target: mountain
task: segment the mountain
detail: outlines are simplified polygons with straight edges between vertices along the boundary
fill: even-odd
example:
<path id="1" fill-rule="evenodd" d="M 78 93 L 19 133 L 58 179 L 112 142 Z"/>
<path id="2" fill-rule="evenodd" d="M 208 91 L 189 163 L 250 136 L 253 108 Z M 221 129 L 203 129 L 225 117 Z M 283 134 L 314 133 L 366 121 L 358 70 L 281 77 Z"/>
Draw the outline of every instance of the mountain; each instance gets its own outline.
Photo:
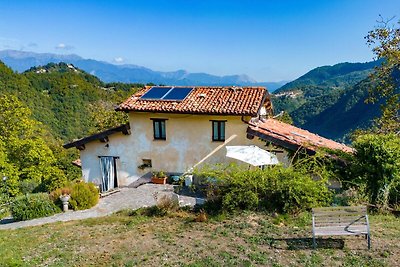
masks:
<path id="1" fill-rule="evenodd" d="M 91 132 L 95 131 L 95 125 L 90 115 L 91 113 L 90 106 L 95 106 L 108 105 L 112 111 L 112 106 L 121 102 L 134 92 L 139 85 L 132 84 L 106 83 L 78 68 L 70 64 L 60 63 L 56 64 L 50 63 L 42 67 L 34 67 L 23 73 L 16 73 L 0 61 L 0 95 L 11 94 L 16 96 L 29 107 L 32 111 L 33 118 L 43 123 L 44 127 L 46 127 L 53 136 L 64 141 L 69 141 L 75 138 L 83 137 Z"/>
<path id="2" fill-rule="evenodd" d="M 358 128 L 362 128 L 365 129 L 371 126 L 372 120 L 380 115 L 379 104 L 366 104 L 365 100 L 368 96 L 368 90 L 371 82 L 366 78 L 354 86 L 343 92 L 335 103 L 321 112 L 310 118 L 306 122 L 303 127 L 311 131 L 316 132 L 323 136 L 327 136 L 331 138 L 346 141 L 348 138 L 350 133 Z"/>
<path id="3" fill-rule="evenodd" d="M 368 89 L 370 85 L 368 76 L 376 66 L 380 65 L 382 61 L 372 61 L 364 63 L 342 63 L 331 66 L 325 66 L 316 68 L 295 80 L 286 84 L 274 92 L 272 96 L 275 112 L 286 110 L 292 117 L 295 125 L 309 130 L 329 138 L 340 140 L 345 140 L 349 133 L 357 128 L 366 128 L 370 126 L 373 118 L 380 114 L 379 105 L 365 104 L 364 102 L 368 95 Z"/>
<path id="4" fill-rule="evenodd" d="M 10 67 L 15 71 L 22 72 L 35 66 L 41 66 L 50 63 L 58 63 L 62 62 L 69 63 L 91 74 L 96 76 L 105 82 L 143 83 L 144 84 L 148 83 L 174 85 L 207 85 L 211 86 L 236 85 L 238 86 L 243 85 L 266 86 L 271 92 L 283 85 L 285 82 L 258 82 L 246 75 L 240 75 L 218 76 L 205 73 L 190 73 L 184 70 L 180 70 L 169 72 L 156 71 L 140 66 L 130 64 L 116 65 L 101 61 L 90 59 L 85 59 L 77 55 L 62 55 L 47 53 L 39 53 L 11 50 L 0 51 L 0 60 Z"/>

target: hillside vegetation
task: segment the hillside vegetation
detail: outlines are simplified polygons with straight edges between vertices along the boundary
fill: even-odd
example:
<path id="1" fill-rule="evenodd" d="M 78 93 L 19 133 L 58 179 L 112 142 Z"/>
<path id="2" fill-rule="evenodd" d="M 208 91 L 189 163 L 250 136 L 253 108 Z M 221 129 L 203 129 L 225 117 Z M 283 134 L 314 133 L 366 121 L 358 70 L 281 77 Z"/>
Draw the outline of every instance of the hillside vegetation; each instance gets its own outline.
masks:
<path id="1" fill-rule="evenodd" d="M 33 68 L 21 74 L 16 73 L 0 62 L 0 173 L 1 177 L 6 177 L 0 188 L 0 206 L 8 201 L 8 197 L 13 197 L 20 194 L 53 190 L 67 183 L 81 177 L 81 171 L 70 163 L 79 157 L 77 150 L 66 150 L 61 147 L 63 143 L 115 125 L 126 120 L 126 114 L 113 111 L 113 107 L 135 91 L 141 85 L 114 83 L 105 84 L 97 78 L 65 63 L 54 64 Z M 0 218 L 4 213 L 4 209 L 0 208 Z"/>
<path id="2" fill-rule="evenodd" d="M 369 84 L 370 86 L 368 75 L 383 61 L 374 61 L 365 63 L 342 63 L 331 66 L 325 66 L 314 69 L 297 79 L 285 85 L 276 91 L 272 96 L 275 112 L 284 110 L 290 113 L 296 125 L 330 138 L 343 140 L 351 131 L 357 128 L 364 128 L 370 126 L 373 118 L 379 115 L 379 105 L 367 105 L 364 102 L 368 95 Z"/>
<path id="3" fill-rule="evenodd" d="M 0 61 L 0 93 L 15 95 L 32 110 L 33 118 L 43 123 L 54 137 L 66 141 L 81 137 L 97 130 L 93 121 L 90 106 L 100 102 L 102 106 L 108 106 L 111 107 L 117 104 L 134 92 L 141 85 L 135 84 L 109 83 L 104 83 L 96 77 L 76 68 L 72 65 L 61 63 L 56 64 L 52 63 L 42 67 L 35 67 L 21 74 L 15 73 Z M 109 104 L 104 105 L 104 102 Z"/>

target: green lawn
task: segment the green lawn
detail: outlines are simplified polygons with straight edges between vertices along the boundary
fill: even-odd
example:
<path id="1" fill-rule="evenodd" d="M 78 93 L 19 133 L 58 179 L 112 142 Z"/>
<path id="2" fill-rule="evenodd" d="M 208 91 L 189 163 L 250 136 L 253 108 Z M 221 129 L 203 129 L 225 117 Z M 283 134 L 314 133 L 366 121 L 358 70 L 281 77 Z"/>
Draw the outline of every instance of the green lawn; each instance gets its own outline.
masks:
<path id="1" fill-rule="evenodd" d="M 193 222 L 193 214 L 181 212 L 165 217 L 130 216 L 128 211 L 106 217 L 65 223 L 59 223 L 15 230 L 0 231 L 0 254 L 1 266 L 161 266 L 311 266 L 397 266 L 400 261 L 400 219 L 392 216 L 370 216 L 372 231 L 372 248 L 369 252 L 364 237 L 340 237 L 336 239 L 325 239 L 317 250 L 312 250 L 310 214 L 306 213 L 296 218 L 280 217 L 275 218 L 261 213 L 246 213 L 236 216 L 212 218 L 205 222 Z"/>

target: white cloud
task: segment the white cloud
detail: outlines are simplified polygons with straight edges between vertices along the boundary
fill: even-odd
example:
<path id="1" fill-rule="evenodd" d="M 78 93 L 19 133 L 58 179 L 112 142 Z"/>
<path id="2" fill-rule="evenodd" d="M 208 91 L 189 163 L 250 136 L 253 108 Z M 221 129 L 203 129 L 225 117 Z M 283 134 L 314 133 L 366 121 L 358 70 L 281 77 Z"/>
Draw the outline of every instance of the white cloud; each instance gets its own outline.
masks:
<path id="1" fill-rule="evenodd" d="M 66 43 L 59 43 L 55 48 L 55 49 L 64 50 L 70 50 L 74 49 L 74 47 L 70 45 L 64 44 Z"/>
<path id="2" fill-rule="evenodd" d="M 125 60 L 121 57 L 116 57 L 115 59 L 114 57 L 114 62 L 119 63 L 125 62 L 123 61 Z"/>

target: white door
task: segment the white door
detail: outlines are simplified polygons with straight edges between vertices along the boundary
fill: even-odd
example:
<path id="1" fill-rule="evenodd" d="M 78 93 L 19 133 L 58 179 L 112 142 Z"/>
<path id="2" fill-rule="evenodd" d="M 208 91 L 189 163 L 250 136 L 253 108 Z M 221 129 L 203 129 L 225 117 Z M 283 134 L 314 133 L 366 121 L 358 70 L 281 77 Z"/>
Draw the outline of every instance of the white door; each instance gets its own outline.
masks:
<path id="1" fill-rule="evenodd" d="M 101 192 L 105 192 L 118 186 L 117 182 L 116 169 L 116 158 L 111 156 L 101 156 L 100 159 L 100 166 L 102 175 Z"/>

